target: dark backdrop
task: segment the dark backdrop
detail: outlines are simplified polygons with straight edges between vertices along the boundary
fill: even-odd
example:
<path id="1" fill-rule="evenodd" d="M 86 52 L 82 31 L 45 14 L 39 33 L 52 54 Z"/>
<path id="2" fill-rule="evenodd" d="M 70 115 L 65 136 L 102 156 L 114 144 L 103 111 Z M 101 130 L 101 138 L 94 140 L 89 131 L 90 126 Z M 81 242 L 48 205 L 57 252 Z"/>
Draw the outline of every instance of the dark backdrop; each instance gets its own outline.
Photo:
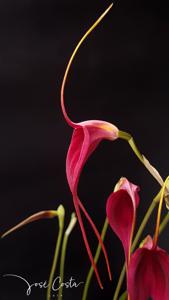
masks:
<path id="1" fill-rule="evenodd" d="M 1 188 L 0 221 L 1 233 L 31 214 L 44 209 L 56 209 L 61 202 L 65 205 L 67 225 L 73 206 L 65 174 L 65 159 L 72 131 L 64 121 L 60 107 L 60 87 L 66 64 L 77 42 L 88 28 L 110 3 L 109 1 L 70 1 L 44 0 L 38 1 L 24 0 L 1 0 L 0 5 L 0 95 L 1 103 L 0 118 L 1 122 L 0 175 Z M 169 26 L 169 10 L 165 1 L 122 0 L 117 2 L 113 9 L 96 30 L 88 39 L 80 50 L 73 65 L 66 89 L 66 106 L 72 119 L 76 121 L 91 119 L 104 119 L 115 124 L 121 129 L 132 133 L 142 151 L 158 169 L 164 178 L 168 173 L 168 156 L 169 140 L 168 136 L 169 92 L 169 44 L 168 40 Z M 138 212 L 138 223 L 159 187 L 135 157 L 125 142 L 117 141 L 113 143 L 103 142 L 85 166 L 79 185 L 79 193 L 100 231 L 104 220 L 106 199 L 121 176 L 125 176 L 130 180 L 140 186 L 141 203 Z M 25 284 L 19 280 L 12 278 L 2 278 L 3 274 L 10 273 L 22 276 L 32 283 L 48 279 L 57 233 L 57 220 L 45 220 L 30 225 L 2 240 L 0 244 L 0 266 L 1 270 L 0 287 L 0 298 L 4 300 L 17 299 L 23 300 L 28 298 L 25 294 Z M 109 229 L 106 239 L 113 275 L 113 283 L 109 283 L 104 262 L 101 260 L 99 268 L 105 287 L 104 291 L 99 290 L 95 277 L 91 285 L 88 299 L 111 299 L 122 263 L 123 252 L 120 242 Z M 68 280 L 72 276 L 78 281 L 84 281 L 89 265 L 78 225 L 71 236 L 66 260 L 65 279 Z M 81 299 L 82 286 L 76 289 L 65 290 L 63 300 Z M 45 299 L 45 290 L 34 289 L 29 299 Z M 169 250 L 167 235 L 160 239 L 161 245 Z M 91 230 L 87 226 L 93 249 L 97 244 Z M 149 232 L 153 234 L 154 218 L 149 226 Z"/>

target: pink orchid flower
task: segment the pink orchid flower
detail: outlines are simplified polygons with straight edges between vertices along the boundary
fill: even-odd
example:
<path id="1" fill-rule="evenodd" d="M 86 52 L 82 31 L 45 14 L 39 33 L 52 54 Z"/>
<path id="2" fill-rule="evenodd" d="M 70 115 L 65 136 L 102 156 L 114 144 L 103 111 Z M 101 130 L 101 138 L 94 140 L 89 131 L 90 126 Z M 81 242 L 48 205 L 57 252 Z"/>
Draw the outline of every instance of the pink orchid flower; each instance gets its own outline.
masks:
<path id="1" fill-rule="evenodd" d="M 151 237 L 149 235 L 143 244 L 142 248 L 137 249 L 131 258 L 128 270 L 128 291 L 130 300 L 146 300 L 150 298 L 150 297 L 154 300 L 169 300 L 169 256 L 167 252 L 160 248 L 154 247 L 154 243 Z"/>
<path id="2" fill-rule="evenodd" d="M 113 193 L 109 197 L 107 201 L 106 210 L 108 221 L 112 229 L 121 241 L 124 249 L 126 260 L 127 266 L 130 258 L 130 252 L 132 239 L 135 225 L 136 213 L 136 209 L 139 203 L 139 194 L 138 196 L 139 187 L 134 184 L 130 182 L 125 178 L 121 178 L 117 184 Z"/>
<path id="3" fill-rule="evenodd" d="M 80 175 L 85 164 L 87 160 L 102 140 L 106 139 L 112 141 L 116 140 L 118 137 L 118 128 L 109 122 L 97 120 L 91 120 L 78 123 L 74 123 L 68 116 L 65 108 L 64 101 L 64 89 L 68 73 L 72 62 L 74 58 L 77 51 L 84 40 L 89 34 L 97 25 L 101 20 L 105 16 L 112 6 L 112 3 L 109 7 L 94 24 L 86 33 L 82 38 L 75 49 L 70 59 L 66 69 L 62 84 L 61 93 L 61 105 L 63 114 L 66 121 L 73 129 L 73 133 L 70 145 L 68 151 L 66 162 L 66 170 L 67 178 L 71 192 L 72 192 L 73 200 L 74 205 L 84 241 L 88 254 L 96 275 L 99 284 L 102 289 L 102 284 L 92 254 L 84 227 L 81 215 L 81 211 L 84 213 L 101 245 L 105 258 L 107 266 L 110 279 L 111 279 L 111 274 L 107 254 L 99 233 L 94 223 L 80 200 L 78 196 L 78 186 Z"/>

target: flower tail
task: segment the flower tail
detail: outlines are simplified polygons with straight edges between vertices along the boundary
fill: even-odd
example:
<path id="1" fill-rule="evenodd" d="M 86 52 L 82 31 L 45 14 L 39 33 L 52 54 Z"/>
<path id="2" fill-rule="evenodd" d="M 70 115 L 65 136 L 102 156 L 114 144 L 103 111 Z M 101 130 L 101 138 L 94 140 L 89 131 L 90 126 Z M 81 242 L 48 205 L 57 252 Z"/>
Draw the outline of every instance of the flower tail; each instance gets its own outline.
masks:
<path id="1" fill-rule="evenodd" d="M 95 22 L 87 31 L 80 40 L 74 50 L 71 56 L 67 65 L 65 73 L 63 79 L 61 89 L 61 106 L 64 117 L 66 121 L 70 126 L 74 128 L 78 127 L 78 124 L 74 123 L 69 117 L 67 113 L 65 108 L 64 97 L 64 91 L 67 78 L 68 74 L 74 58 L 75 58 L 76 54 L 79 49 L 81 45 L 87 37 L 101 21 L 109 11 L 112 8 L 113 4 L 111 4 L 102 14 Z"/>
<path id="2" fill-rule="evenodd" d="M 101 289 L 103 289 L 102 283 L 100 277 L 95 263 L 94 260 L 90 247 L 88 241 L 84 227 L 80 211 L 79 206 L 78 196 L 77 198 L 76 194 L 73 198 L 75 210 L 77 215 L 78 220 L 81 230 L 83 238 L 86 248 L 88 255 L 94 270 L 96 275 L 97 280 Z"/>
<path id="3" fill-rule="evenodd" d="M 91 218 L 87 212 L 85 208 L 81 202 L 80 199 L 78 199 L 79 205 L 87 219 L 92 227 L 95 234 L 101 246 L 105 259 L 106 263 L 109 276 L 110 280 L 112 280 L 112 276 L 109 263 L 108 257 L 104 244 L 98 231 L 94 223 Z"/>

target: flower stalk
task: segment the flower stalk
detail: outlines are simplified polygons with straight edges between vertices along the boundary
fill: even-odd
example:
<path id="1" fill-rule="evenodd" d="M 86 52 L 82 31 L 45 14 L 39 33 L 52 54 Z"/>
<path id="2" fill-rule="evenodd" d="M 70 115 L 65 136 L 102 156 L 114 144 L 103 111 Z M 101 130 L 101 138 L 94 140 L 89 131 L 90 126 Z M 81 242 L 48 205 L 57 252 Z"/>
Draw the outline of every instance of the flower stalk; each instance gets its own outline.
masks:
<path id="1" fill-rule="evenodd" d="M 155 167 L 151 165 L 149 161 L 146 159 L 144 155 L 142 155 L 137 146 L 132 136 L 128 133 L 123 131 L 119 131 L 119 138 L 126 140 L 129 144 L 135 154 L 141 162 L 150 173 L 162 187 L 164 183 L 164 182 L 161 176 Z"/>
<path id="2" fill-rule="evenodd" d="M 92 277 L 94 270 L 92 266 L 92 264 L 87 275 L 84 288 L 82 298 L 82 300 L 86 300 L 87 298 L 89 288 Z M 108 225 L 108 221 L 106 217 L 102 230 L 101 234 L 101 238 L 103 242 L 107 231 Z M 97 248 L 94 258 L 95 265 L 98 261 L 100 256 L 101 250 L 101 246 L 99 242 Z"/>
<path id="3" fill-rule="evenodd" d="M 67 246 L 69 237 L 72 231 L 76 224 L 77 220 L 75 213 L 72 213 L 70 222 L 64 234 L 64 236 L 62 246 L 61 252 L 60 267 L 60 277 L 62 283 L 64 280 L 64 272 L 65 262 Z M 59 291 L 58 296 L 58 300 L 59 300 L 63 299 L 63 285 L 61 285 Z"/>
<path id="4" fill-rule="evenodd" d="M 169 221 L 169 213 L 167 213 L 160 225 L 159 231 L 159 235 L 160 234 L 163 232 Z"/>
<path id="5" fill-rule="evenodd" d="M 62 238 L 64 226 L 64 222 L 65 212 L 64 207 L 61 205 L 60 205 L 57 210 L 58 221 L 59 225 L 59 231 L 57 239 L 55 251 L 53 260 L 52 267 L 50 273 L 48 285 L 47 294 L 47 300 L 51 300 L 51 293 L 53 281 L 57 264 L 58 260 Z"/>
<path id="6" fill-rule="evenodd" d="M 162 211 L 162 207 L 165 195 L 165 190 L 169 179 L 169 175 L 166 179 L 162 188 L 160 199 L 158 210 L 157 216 L 156 227 L 154 237 L 154 247 L 156 247 L 158 239 L 160 226 L 161 215 Z"/>

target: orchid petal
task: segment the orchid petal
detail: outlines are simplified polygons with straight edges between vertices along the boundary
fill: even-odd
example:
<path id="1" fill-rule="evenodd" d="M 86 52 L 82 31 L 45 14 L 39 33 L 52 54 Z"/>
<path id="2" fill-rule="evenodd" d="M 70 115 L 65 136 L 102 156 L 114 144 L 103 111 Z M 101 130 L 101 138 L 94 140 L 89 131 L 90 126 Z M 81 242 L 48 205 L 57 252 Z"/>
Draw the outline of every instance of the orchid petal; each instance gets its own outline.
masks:
<path id="1" fill-rule="evenodd" d="M 147 300 L 150 296 L 154 300 L 168 300 L 169 294 L 169 256 L 167 252 L 160 248 L 154 248 L 152 239 L 149 238 L 143 246 L 142 248 L 136 250 L 134 254 L 131 257 L 131 258 L 128 270 L 128 292 L 131 300 Z"/>
<path id="2" fill-rule="evenodd" d="M 121 241 L 123 245 L 124 250 L 127 263 L 128 265 L 130 252 L 132 238 L 135 224 L 136 213 L 136 209 L 139 203 L 139 198 L 138 193 L 139 187 L 131 183 L 125 178 L 121 178 L 118 184 L 116 185 L 115 190 L 109 197 L 107 201 L 106 211 L 108 220 L 111 227 Z"/>

